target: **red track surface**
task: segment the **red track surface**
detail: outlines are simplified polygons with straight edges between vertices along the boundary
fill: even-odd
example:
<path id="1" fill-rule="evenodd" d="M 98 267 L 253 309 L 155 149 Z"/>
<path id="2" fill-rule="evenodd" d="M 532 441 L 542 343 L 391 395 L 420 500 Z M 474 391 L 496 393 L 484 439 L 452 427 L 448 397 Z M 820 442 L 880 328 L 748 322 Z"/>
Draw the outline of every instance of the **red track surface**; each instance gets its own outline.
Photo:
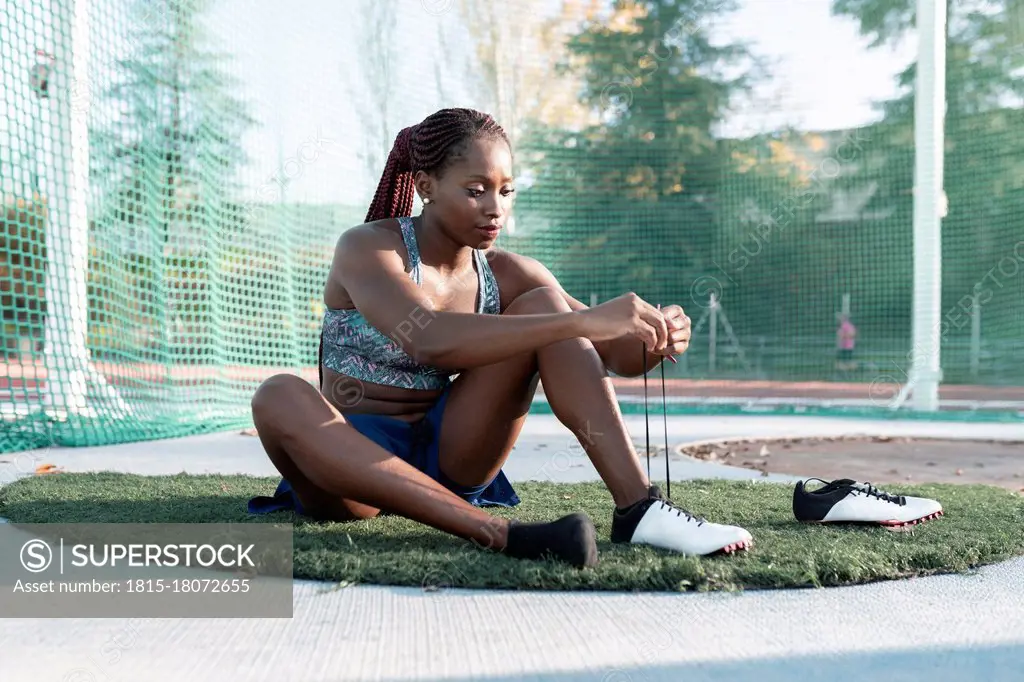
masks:
<path id="1" fill-rule="evenodd" d="M 866 383 L 711 380 L 691 380 L 673 379 L 666 381 L 666 394 L 673 397 L 714 398 L 789 398 L 831 400 L 840 399 L 878 399 L 883 392 L 887 399 L 897 387 Z M 215 368 L 206 366 L 179 365 L 170 367 L 155 363 L 118 364 L 98 362 L 93 365 L 111 384 L 127 386 L 167 383 L 207 383 L 220 380 L 257 382 L 276 373 L 298 373 L 292 368 L 233 366 Z M 942 385 L 939 391 L 941 400 L 996 401 L 1024 401 L 1024 387 L 995 387 L 975 385 Z M 39 361 L 33 365 L 0 362 L 0 390 L 37 391 L 45 385 L 46 370 Z M 629 379 L 614 378 L 613 383 L 619 395 L 643 395 L 643 378 Z M 298 372 L 303 378 L 315 383 L 317 375 L 315 367 L 308 367 Z M 648 380 L 651 393 L 660 395 L 660 379 L 652 375 Z"/>
<path id="2" fill-rule="evenodd" d="M 666 394 L 673 396 L 706 397 L 783 398 L 823 399 L 870 399 L 887 398 L 898 389 L 892 385 L 884 386 L 868 383 L 814 382 L 708 380 L 666 380 Z M 975 385 L 943 385 L 939 387 L 940 400 L 1000 401 L 1024 401 L 1024 387 L 994 387 Z M 643 395 L 643 379 L 617 379 L 613 379 L 618 395 Z M 660 394 L 660 379 L 648 377 L 649 395 Z"/>

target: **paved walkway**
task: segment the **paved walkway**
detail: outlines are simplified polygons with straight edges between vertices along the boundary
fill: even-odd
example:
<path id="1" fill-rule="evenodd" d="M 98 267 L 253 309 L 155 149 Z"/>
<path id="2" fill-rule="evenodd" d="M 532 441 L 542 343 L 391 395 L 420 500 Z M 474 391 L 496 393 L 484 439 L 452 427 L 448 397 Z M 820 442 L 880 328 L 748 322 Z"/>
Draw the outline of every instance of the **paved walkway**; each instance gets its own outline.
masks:
<path id="1" fill-rule="evenodd" d="M 275 620 L 88 620 L 0 619 L 0 679 L 12 682 L 265 681 L 404 680 L 420 679 L 639 682 L 643 680 L 724 680 L 774 682 L 809 674 L 842 682 L 874 678 L 895 681 L 1020 680 L 1024 662 L 1024 565 L 1024 559 L 986 568 L 967 576 L 945 576 L 824 590 L 761 591 L 738 594 L 616 594 L 502 592 L 358 586 L 329 592 L 321 582 L 295 581 L 294 618 Z M 149 474 L 218 472 L 275 475 L 256 438 L 227 433 L 184 439 L 106 447 L 25 452 L 0 457 L 0 484 L 47 462 L 71 471 L 112 470 Z M 671 417 L 669 427 L 670 444 L 732 436 L 876 434 L 1020 439 L 1022 427 L 1012 424 L 963 424 L 782 417 Z M 553 417 L 533 415 L 506 469 L 511 479 L 590 480 L 597 476 L 568 433 Z M 720 477 L 765 480 L 755 471 L 673 457 L 673 479 Z M 643 440 L 643 419 L 627 418 L 634 440 Z M 656 474 L 664 469 L 659 457 L 652 462 Z"/>

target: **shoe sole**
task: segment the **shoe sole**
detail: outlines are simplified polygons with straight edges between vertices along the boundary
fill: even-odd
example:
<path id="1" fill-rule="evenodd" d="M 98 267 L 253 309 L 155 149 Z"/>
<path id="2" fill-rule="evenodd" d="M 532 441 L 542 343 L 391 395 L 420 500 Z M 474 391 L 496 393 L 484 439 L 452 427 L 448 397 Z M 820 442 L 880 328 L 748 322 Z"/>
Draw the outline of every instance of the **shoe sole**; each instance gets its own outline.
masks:
<path id="1" fill-rule="evenodd" d="M 749 550 L 753 544 L 753 540 L 745 540 L 739 542 L 730 544 L 707 555 L 708 556 L 712 556 L 725 554 L 728 555 L 743 551 Z"/>
<path id="2" fill-rule="evenodd" d="M 704 557 L 708 557 L 724 555 L 730 555 L 742 551 L 749 550 L 753 544 L 753 540 L 746 540 L 735 543 L 732 543 L 716 550 L 703 554 L 695 554 L 679 552 L 654 545 L 646 543 L 641 543 L 621 542 L 612 544 L 647 546 L 660 550 L 670 552 L 684 556 Z"/>
<path id="3" fill-rule="evenodd" d="M 897 532 L 906 530 L 914 526 L 919 525 L 938 518 L 943 515 L 943 510 L 939 511 L 921 518 L 908 521 L 886 521 L 878 523 L 888 530 Z"/>
<path id="4" fill-rule="evenodd" d="M 861 525 L 880 526 L 892 531 L 899 531 L 934 520 L 944 515 L 943 509 L 932 514 L 916 519 L 905 521 L 892 520 L 880 521 L 841 521 L 797 520 L 801 523 L 816 525 Z"/>

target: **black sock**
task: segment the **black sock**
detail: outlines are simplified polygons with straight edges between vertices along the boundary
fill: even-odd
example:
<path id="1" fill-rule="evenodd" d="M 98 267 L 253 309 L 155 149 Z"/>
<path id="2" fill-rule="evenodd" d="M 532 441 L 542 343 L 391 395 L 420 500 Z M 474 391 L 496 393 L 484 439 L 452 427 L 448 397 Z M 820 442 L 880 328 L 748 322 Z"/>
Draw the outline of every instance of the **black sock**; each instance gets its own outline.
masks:
<path id="1" fill-rule="evenodd" d="M 614 509 L 611 537 L 613 543 L 629 542 L 633 536 L 637 526 L 652 504 L 663 498 L 660 489 L 653 485 L 649 488 L 647 497 L 625 507 Z"/>
<path id="2" fill-rule="evenodd" d="M 596 533 L 592 521 L 584 513 L 576 512 L 553 522 L 541 523 L 523 523 L 512 520 L 508 532 L 508 540 L 504 552 L 509 555 L 517 558 L 536 559 L 549 555 L 578 567 L 595 566 L 597 561 Z"/>
<path id="3" fill-rule="evenodd" d="M 648 490 L 648 496 L 636 502 L 625 507 L 615 507 L 615 514 L 627 514 L 639 507 L 646 505 L 652 500 L 664 499 L 659 487 L 655 485 L 651 485 Z"/>

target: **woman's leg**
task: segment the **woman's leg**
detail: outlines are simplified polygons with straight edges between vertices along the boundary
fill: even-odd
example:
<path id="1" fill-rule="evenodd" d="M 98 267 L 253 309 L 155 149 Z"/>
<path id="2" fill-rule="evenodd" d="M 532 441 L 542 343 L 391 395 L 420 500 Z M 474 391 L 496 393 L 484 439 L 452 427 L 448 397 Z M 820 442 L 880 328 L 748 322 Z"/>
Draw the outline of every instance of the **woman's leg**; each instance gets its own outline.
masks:
<path id="1" fill-rule="evenodd" d="M 504 464 L 521 428 L 537 383 L 533 373 L 537 371 L 556 417 L 575 434 L 614 498 L 611 541 L 647 544 L 691 555 L 705 555 L 749 547 L 751 535 L 742 528 L 709 523 L 651 495 L 650 485 L 637 457 L 620 412 L 605 365 L 589 340 L 578 338 L 551 344 L 535 352 L 490 366 L 472 369 L 459 376 L 451 390 L 442 421 L 439 449 L 440 468 L 449 479 L 466 486 L 478 486 L 492 479 Z M 556 291 L 541 287 L 518 297 L 503 314 L 514 314 L 568 311 L 570 307 Z"/>
<path id="2" fill-rule="evenodd" d="M 340 520 L 371 517 L 384 509 L 472 541 L 481 546 L 518 557 L 533 558 L 549 552 L 575 565 L 586 566 L 596 562 L 596 548 L 591 521 L 581 515 L 571 515 L 550 524 L 520 524 L 513 529 L 508 520 L 495 517 L 476 507 L 354 429 L 337 410 L 317 390 L 299 377 L 281 374 L 267 379 L 257 390 L 252 400 L 254 423 L 268 456 L 293 488 L 303 506 L 314 518 Z"/>
<path id="3" fill-rule="evenodd" d="M 551 344 L 534 353 L 529 353 L 493 365 L 467 370 L 454 381 L 443 416 L 439 447 L 440 469 L 454 482 L 468 486 L 480 485 L 492 479 L 504 464 L 521 430 L 535 392 L 539 375 L 555 415 L 577 438 L 610 491 L 617 507 L 624 507 L 648 497 L 649 483 L 636 455 L 619 409 L 612 384 L 602 360 L 588 339 L 577 338 Z M 503 314 L 530 314 L 569 311 L 569 307 L 559 293 L 550 288 L 542 287 L 527 292 L 511 303 Z"/>
<path id="4" fill-rule="evenodd" d="M 303 505 L 315 519 L 340 520 L 373 517 L 383 508 L 489 547 L 502 548 L 506 539 L 507 521 L 492 516 L 468 503 L 404 461 L 356 431 L 335 408 L 313 387 L 297 376 L 281 374 L 267 379 L 257 390 L 252 400 L 254 423 L 268 456 L 292 486 Z"/>

